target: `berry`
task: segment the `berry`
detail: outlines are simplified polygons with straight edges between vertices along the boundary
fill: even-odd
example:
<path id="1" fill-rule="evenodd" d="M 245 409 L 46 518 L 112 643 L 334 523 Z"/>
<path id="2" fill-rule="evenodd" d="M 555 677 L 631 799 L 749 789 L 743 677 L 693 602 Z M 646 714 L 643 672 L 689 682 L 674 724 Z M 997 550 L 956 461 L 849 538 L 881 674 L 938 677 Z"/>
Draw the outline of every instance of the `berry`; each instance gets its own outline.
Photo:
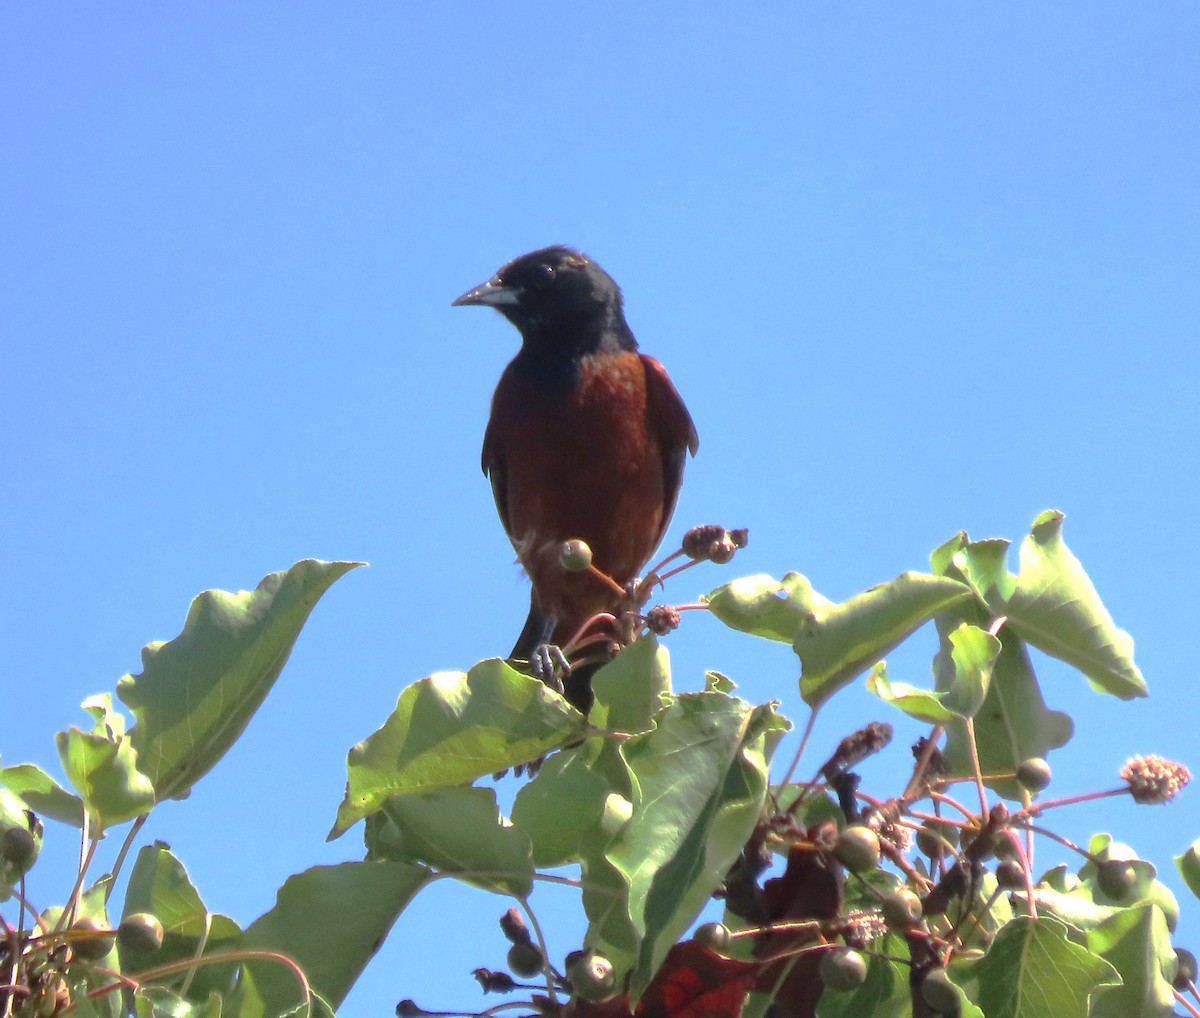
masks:
<path id="1" fill-rule="evenodd" d="M 581 540 L 574 539 L 563 542 L 560 548 L 560 561 L 564 569 L 570 572 L 585 572 L 592 566 L 592 552 L 588 544 Z"/>
<path id="2" fill-rule="evenodd" d="M 921 994 L 926 1004 L 936 1012 L 954 1014 L 960 1009 L 960 999 L 958 989 L 952 982 L 944 969 L 938 968 L 927 972 L 921 984 Z"/>
<path id="3" fill-rule="evenodd" d="M 115 934 L 107 924 L 96 918 L 85 916 L 78 919 L 68 930 L 69 940 L 73 955 L 77 959 L 84 961 L 101 961 L 112 951 L 115 941 Z"/>
<path id="4" fill-rule="evenodd" d="M 1189 988 L 1189 984 L 1196 981 L 1198 972 L 1196 956 L 1190 951 L 1182 948 L 1176 948 L 1175 952 L 1177 961 L 1177 972 L 1173 982 L 1174 989 L 1186 992 Z"/>
<path id="5" fill-rule="evenodd" d="M 842 946 L 822 954 L 819 966 L 819 974 L 825 987 L 837 991 L 848 991 L 856 988 L 865 982 L 867 971 L 867 960 L 857 951 Z"/>
<path id="6" fill-rule="evenodd" d="M 694 941 L 702 947 L 714 953 L 723 954 L 727 951 L 730 941 L 730 931 L 724 924 L 717 922 L 708 922 L 697 928 L 693 936 Z"/>
<path id="7" fill-rule="evenodd" d="M 880 860 L 880 842 L 877 834 L 868 828 L 861 826 L 852 826 L 841 832 L 834 848 L 834 855 L 852 872 L 859 873 L 877 868 Z"/>
<path id="8" fill-rule="evenodd" d="M 575 995 L 586 1001 L 593 1003 L 601 1003 L 616 996 L 617 982 L 615 970 L 611 962 L 604 956 L 592 951 L 576 954 L 568 963 L 566 974 Z"/>
<path id="9" fill-rule="evenodd" d="M 1025 888 L 1026 884 L 1024 870 L 1016 859 L 1005 859 L 997 865 L 995 873 L 998 884 L 1001 888 L 1009 890 Z"/>
<path id="10" fill-rule="evenodd" d="M 923 916 L 923 910 L 920 898 L 911 890 L 904 886 L 891 892 L 884 897 L 881 904 L 883 917 L 889 927 L 902 931 L 909 929 L 917 924 Z"/>
<path id="11" fill-rule="evenodd" d="M 728 563 L 733 557 L 738 547 L 727 537 L 722 539 L 714 542 L 708 549 L 708 558 L 714 563 L 719 565 Z"/>
<path id="12" fill-rule="evenodd" d="M 122 948 L 143 952 L 155 952 L 162 947 L 166 935 L 161 921 L 151 913 L 141 912 L 124 917 L 117 930 L 117 938 Z"/>
<path id="13" fill-rule="evenodd" d="M 959 836 L 959 829 L 956 825 L 943 821 L 933 819 L 925 821 L 916 833 L 916 845 L 921 853 L 932 858 L 936 858 L 942 854 L 947 853 L 957 845 Z"/>
<path id="14" fill-rule="evenodd" d="M 1099 864 L 1097 868 L 1097 884 L 1100 890 L 1108 897 L 1119 903 L 1126 899 L 1138 881 L 1136 872 L 1129 862 L 1124 860 L 1109 860 Z"/>
<path id="15" fill-rule="evenodd" d="M 15 826 L 5 830 L 0 840 L 0 858 L 15 867 L 19 874 L 27 871 L 38 855 L 38 845 L 35 837 L 27 828 Z"/>
<path id="16" fill-rule="evenodd" d="M 521 978 L 535 978 L 544 971 L 544 959 L 540 950 L 531 943 L 526 943 L 514 943 L 510 948 L 507 955 L 507 964 L 512 973 Z"/>
<path id="17" fill-rule="evenodd" d="M 1046 788 L 1051 780 L 1052 774 L 1050 766 L 1044 758 L 1038 757 L 1033 757 L 1022 761 L 1016 770 L 1016 779 L 1024 788 L 1033 793 L 1039 792 Z"/>

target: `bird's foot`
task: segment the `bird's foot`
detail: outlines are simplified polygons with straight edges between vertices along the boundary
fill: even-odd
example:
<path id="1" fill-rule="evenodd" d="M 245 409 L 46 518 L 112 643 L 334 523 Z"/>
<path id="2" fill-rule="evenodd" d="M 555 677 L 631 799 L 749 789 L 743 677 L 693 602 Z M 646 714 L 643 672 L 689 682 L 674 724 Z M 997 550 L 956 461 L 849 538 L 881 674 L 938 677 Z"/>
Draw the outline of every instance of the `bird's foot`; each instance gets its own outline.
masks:
<path id="1" fill-rule="evenodd" d="M 531 663 L 534 676 L 561 695 L 565 692 L 564 681 L 571 673 L 571 666 L 563 650 L 558 645 L 543 643 L 536 646 L 531 656 Z"/>

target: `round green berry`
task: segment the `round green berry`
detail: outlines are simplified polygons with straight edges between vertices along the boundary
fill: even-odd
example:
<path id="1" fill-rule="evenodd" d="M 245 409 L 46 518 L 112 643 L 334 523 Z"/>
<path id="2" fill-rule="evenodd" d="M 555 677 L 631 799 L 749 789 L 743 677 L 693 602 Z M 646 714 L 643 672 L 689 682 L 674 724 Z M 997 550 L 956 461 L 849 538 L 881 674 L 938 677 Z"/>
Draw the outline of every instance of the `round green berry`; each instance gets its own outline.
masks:
<path id="1" fill-rule="evenodd" d="M 857 951 L 844 947 L 838 947 L 823 954 L 819 964 L 819 974 L 825 987 L 837 991 L 847 991 L 857 988 L 865 982 L 867 971 L 867 960 Z"/>
<path id="2" fill-rule="evenodd" d="M 880 844 L 878 836 L 873 830 L 862 826 L 852 826 L 841 832 L 834 847 L 834 854 L 845 867 L 852 872 L 859 873 L 869 871 L 878 867 L 880 860 Z"/>

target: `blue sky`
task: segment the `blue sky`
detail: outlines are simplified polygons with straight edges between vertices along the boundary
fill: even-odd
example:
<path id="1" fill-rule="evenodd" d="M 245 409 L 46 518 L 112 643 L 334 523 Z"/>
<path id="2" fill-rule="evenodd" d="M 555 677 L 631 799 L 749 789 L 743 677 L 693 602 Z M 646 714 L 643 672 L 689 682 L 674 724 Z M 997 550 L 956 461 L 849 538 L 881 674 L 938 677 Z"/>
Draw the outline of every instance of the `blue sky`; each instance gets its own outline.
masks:
<path id="1" fill-rule="evenodd" d="M 173 844 L 211 906 L 249 923 L 291 871 L 357 854 L 357 833 L 323 844 L 343 787 L 345 749 L 379 725 L 408 681 L 507 651 L 523 619 L 526 594 L 477 463 L 490 392 L 518 337 L 498 315 L 448 303 L 519 252 L 562 241 L 589 251 L 623 286 L 634 333 L 669 368 L 700 429 L 671 536 L 700 521 L 750 527 L 752 544 L 730 567 L 690 571 L 669 592 L 683 602 L 741 573 L 799 570 L 835 599 L 914 567 L 953 532 L 1020 538 L 1043 507 L 1067 512 L 1066 534 L 1119 623 L 1133 634 L 1152 699 L 1130 705 L 1101 699 L 1071 670 L 1047 662 L 1042 685 L 1051 705 L 1076 717 L 1078 737 L 1052 761 L 1063 793 L 1110 786 L 1126 755 L 1158 751 L 1196 765 L 1190 646 L 1197 612 L 1197 336 L 1200 331 L 1200 13 L 1190 3 L 974 6 L 786 4 L 627 7 L 361 4 L 89 6 L 10 5 L 0 17 L 1 370 L 5 476 L 0 503 L 9 567 L 0 595 L 5 637 L 3 761 L 55 765 L 52 732 L 83 721 L 77 702 L 138 668 L 141 645 L 176 634 L 191 597 L 204 588 L 241 589 L 303 557 L 367 559 L 319 605 L 280 684 L 233 753 L 184 803 L 164 806 L 146 832 Z M 343 1013 L 384 1015 L 405 995 L 431 1006 L 481 1006 L 468 971 L 504 956 L 494 921 L 508 903 L 438 885 L 399 924 Z M 795 658 L 693 615 L 671 641 L 678 688 L 698 688 L 705 667 L 731 674 L 749 700 L 779 698 L 798 719 Z M 1194 796 L 1167 810 L 1133 812 L 1119 804 L 1059 817 L 1057 829 L 1080 838 L 1103 828 L 1134 839 L 1174 882 L 1170 858 L 1199 834 Z M 859 689 L 838 700 L 818 725 L 818 747 L 888 711 Z M 579 940 L 569 898 L 547 893 L 544 918 L 560 955 Z M 926 681 L 929 635 L 889 662 L 893 680 Z M 1182 941 L 1196 947 L 1197 909 L 1186 900 Z"/>

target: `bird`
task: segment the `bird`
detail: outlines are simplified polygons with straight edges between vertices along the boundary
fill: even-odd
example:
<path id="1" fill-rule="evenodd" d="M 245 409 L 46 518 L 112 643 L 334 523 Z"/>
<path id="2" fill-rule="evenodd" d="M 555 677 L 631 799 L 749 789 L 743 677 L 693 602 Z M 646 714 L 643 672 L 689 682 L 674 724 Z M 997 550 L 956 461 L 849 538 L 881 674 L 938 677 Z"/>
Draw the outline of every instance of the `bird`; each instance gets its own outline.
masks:
<path id="1" fill-rule="evenodd" d="M 500 520 L 532 585 L 529 614 L 509 659 L 532 662 L 534 673 L 558 690 L 585 714 L 592 703 L 590 680 L 598 665 L 590 662 L 571 668 L 560 650 L 598 613 L 614 612 L 623 600 L 617 591 L 635 581 L 662 540 L 678 499 L 687 454 L 697 453 L 698 436 L 690 414 L 662 364 L 642 352 L 626 320 L 621 288 L 593 259 L 571 247 L 555 245 L 524 254 L 503 265 L 494 276 L 453 300 L 453 306 L 488 306 L 498 311 L 520 332 L 521 348 L 499 377 L 483 439 L 481 465 L 490 482 Z M 593 570 L 567 571 L 560 556 L 563 543 L 580 539 L 590 548 Z"/>

